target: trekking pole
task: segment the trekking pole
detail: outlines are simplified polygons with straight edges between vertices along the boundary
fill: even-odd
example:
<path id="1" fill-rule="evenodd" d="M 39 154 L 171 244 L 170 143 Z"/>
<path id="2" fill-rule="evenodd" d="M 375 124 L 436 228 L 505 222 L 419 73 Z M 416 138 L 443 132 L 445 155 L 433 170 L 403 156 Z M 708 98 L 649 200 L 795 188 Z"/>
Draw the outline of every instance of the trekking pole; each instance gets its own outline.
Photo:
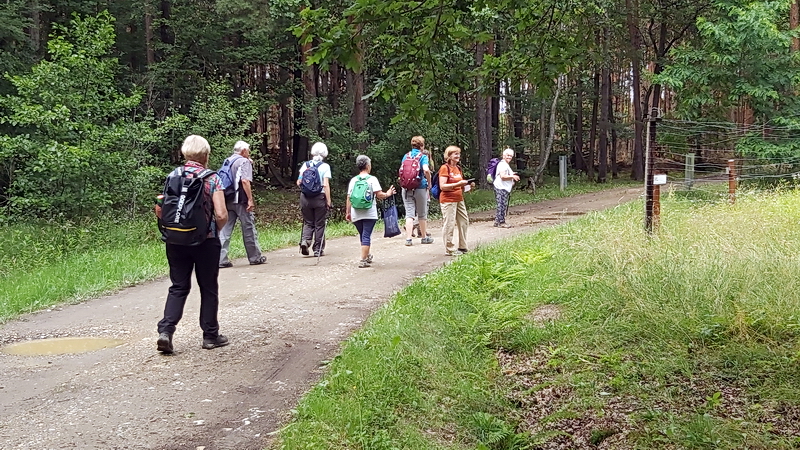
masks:
<path id="1" fill-rule="evenodd" d="M 326 214 L 325 221 L 322 238 L 322 242 L 321 242 L 317 256 L 317 260 L 315 265 L 318 265 L 324 249 L 326 239 L 325 235 L 326 235 L 328 221 L 328 217 L 330 213 L 330 209 L 326 209 Z"/>

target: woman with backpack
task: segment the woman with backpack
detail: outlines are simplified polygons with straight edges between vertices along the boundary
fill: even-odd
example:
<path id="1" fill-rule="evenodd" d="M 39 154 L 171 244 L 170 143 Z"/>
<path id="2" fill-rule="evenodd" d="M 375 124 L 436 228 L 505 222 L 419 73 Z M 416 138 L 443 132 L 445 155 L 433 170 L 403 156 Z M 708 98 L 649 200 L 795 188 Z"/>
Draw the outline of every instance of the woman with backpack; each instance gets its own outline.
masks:
<path id="1" fill-rule="evenodd" d="M 385 199 L 394 195 L 396 191 L 393 185 L 384 193 L 376 177 L 370 175 L 371 167 L 371 159 L 365 155 L 359 155 L 356 159 L 356 166 L 360 173 L 349 181 L 346 209 L 346 220 L 353 222 L 359 233 L 361 248 L 361 258 L 358 264 L 359 269 L 370 267 L 374 257 L 370 253 L 371 237 L 374 226 L 378 219 L 377 207 L 374 199 Z"/>
<path id="2" fill-rule="evenodd" d="M 458 146 L 449 146 L 445 149 L 444 156 L 445 162 L 438 171 L 440 192 L 439 197 L 440 205 L 444 221 L 443 226 L 443 238 L 448 256 L 456 256 L 467 252 L 467 231 L 469 220 L 463 194 L 471 189 L 470 180 L 464 179 L 463 174 L 459 166 L 461 150 Z M 457 248 L 453 242 L 454 228 L 458 228 L 459 238 Z"/>
<path id="3" fill-rule="evenodd" d="M 303 220 L 303 224 L 300 244 L 300 253 L 305 256 L 309 256 L 309 247 L 311 247 L 315 257 L 319 257 L 324 255 L 325 240 L 324 239 L 327 215 L 332 205 L 330 189 L 331 168 L 324 160 L 328 154 L 328 147 L 323 142 L 316 142 L 311 149 L 312 159 L 301 166 L 296 184 L 301 187 L 300 204 Z"/>
<path id="4" fill-rule="evenodd" d="M 498 162 L 493 179 L 493 185 L 496 196 L 496 215 L 493 227 L 508 228 L 512 226 L 506 223 L 505 218 L 508 209 L 510 194 L 515 182 L 521 178 L 512 170 L 509 163 L 514 158 L 514 151 L 510 148 L 506 148 L 503 152 L 502 159 Z"/>

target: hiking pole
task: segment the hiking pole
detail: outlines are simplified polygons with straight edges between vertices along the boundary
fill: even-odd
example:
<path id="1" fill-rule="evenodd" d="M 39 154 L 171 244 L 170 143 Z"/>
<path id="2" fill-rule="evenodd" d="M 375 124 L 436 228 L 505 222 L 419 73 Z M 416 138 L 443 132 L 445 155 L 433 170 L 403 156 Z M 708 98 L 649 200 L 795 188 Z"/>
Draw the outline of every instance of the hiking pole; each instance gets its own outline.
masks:
<path id="1" fill-rule="evenodd" d="M 324 226 L 323 231 L 322 239 L 317 256 L 317 260 L 315 265 L 318 265 L 324 249 L 326 239 L 325 236 L 327 228 L 328 221 L 328 217 L 330 213 L 330 208 L 329 210 L 326 206 L 326 214 Z"/>

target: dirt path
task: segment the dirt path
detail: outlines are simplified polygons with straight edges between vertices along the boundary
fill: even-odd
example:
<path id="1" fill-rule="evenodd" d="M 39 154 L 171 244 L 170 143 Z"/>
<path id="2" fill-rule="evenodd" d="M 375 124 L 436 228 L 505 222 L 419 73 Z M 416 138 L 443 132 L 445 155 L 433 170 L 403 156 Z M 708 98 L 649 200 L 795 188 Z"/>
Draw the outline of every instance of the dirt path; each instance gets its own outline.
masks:
<path id="1" fill-rule="evenodd" d="M 174 339 L 177 354 L 162 356 L 155 351 L 156 323 L 160 319 L 169 282 L 165 279 L 123 290 L 117 294 L 82 303 L 28 315 L 0 327 L 0 345 L 32 339 L 61 336 L 103 337 L 121 339 L 126 343 L 118 347 L 80 354 L 57 356 L 14 356 L 0 353 L 0 447 L 32 449 L 262 449 L 270 444 L 273 434 L 289 417 L 289 412 L 303 393 L 319 379 L 323 362 L 335 356 L 342 341 L 394 293 L 416 277 L 448 263 L 438 227 L 434 227 L 435 244 L 404 247 L 402 237 L 373 239 L 374 265 L 369 269 L 356 269 L 358 246 L 354 237 L 331 240 L 318 267 L 315 258 L 301 257 L 295 247 L 271 252 L 266 265 L 250 266 L 238 259 L 233 268 L 220 271 L 221 300 L 220 315 L 221 332 L 231 338 L 231 346 L 208 351 L 200 348 L 202 335 L 197 323 L 199 298 L 194 288 Z M 516 226 L 510 230 L 491 227 L 491 212 L 472 214 L 468 239 L 472 248 L 508 236 L 564 222 L 586 212 L 608 208 L 638 197 L 642 189 L 619 189 L 511 208 L 509 222 Z"/>

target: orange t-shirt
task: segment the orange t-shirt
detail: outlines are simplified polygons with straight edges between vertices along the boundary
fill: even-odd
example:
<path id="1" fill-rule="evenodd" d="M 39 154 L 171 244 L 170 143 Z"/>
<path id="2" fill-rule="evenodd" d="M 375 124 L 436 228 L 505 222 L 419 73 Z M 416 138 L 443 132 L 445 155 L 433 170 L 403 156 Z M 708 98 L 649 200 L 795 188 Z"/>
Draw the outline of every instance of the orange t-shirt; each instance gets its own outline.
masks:
<path id="1" fill-rule="evenodd" d="M 463 180 L 463 175 L 459 167 L 452 167 L 448 164 L 444 164 L 439 168 L 438 176 L 446 178 L 446 183 L 451 184 Z M 454 190 L 441 190 L 439 201 L 441 203 L 451 203 L 463 201 L 463 187 L 460 187 Z"/>

